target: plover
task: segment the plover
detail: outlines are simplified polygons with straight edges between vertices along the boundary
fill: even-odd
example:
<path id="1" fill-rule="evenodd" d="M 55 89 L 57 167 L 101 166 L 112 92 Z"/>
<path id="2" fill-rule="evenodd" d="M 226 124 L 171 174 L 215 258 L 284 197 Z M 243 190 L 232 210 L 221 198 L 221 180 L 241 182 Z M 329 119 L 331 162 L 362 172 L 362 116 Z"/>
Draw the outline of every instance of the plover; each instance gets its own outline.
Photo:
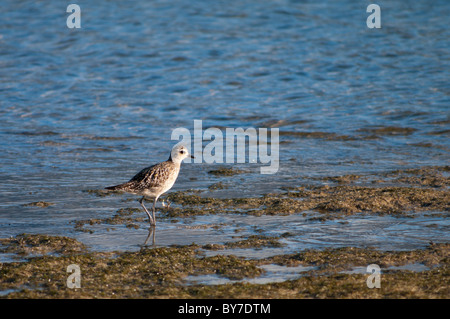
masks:
<path id="1" fill-rule="evenodd" d="M 150 225 L 156 226 L 155 211 L 156 202 L 161 195 L 171 189 L 177 179 L 180 169 L 181 162 L 188 157 L 194 158 L 194 156 L 190 155 L 186 147 L 181 145 L 174 147 L 168 160 L 143 169 L 127 182 L 122 184 L 104 188 L 110 190 L 122 191 L 143 196 L 139 201 L 139 202 L 149 217 Z M 154 198 L 152 210 L 152 216 L 143 203 L 146 197 Z"/>

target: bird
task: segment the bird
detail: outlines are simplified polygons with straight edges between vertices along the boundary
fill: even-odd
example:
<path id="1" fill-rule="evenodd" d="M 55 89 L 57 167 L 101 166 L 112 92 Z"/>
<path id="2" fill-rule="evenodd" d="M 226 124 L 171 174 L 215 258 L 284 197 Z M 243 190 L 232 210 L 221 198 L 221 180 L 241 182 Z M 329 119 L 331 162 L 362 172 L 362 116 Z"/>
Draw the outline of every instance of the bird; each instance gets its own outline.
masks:
<path id="1" fill-rule="evenodd" d="M 196 158 L 188 152 L 188 149 L 183 145 L 175 145 L 172 149 L 169 159 L 167 161 L 161 162 L 143 169 L 127 182 L 114 186 L 105 187 L 106 190 L 122 191 L 143 196 L 139 200 L 139 202 L 149 218 L 150 226 L 156 226 L 155 212 L 156 202 L 161 195 L 171 189 L 175 182 L 179 174 L 181 163 L 187 157 Z M 152 216 L 147 209 L 144 204 L 146 197 L 153 198 L 154 200 L 152 210 Z"/>

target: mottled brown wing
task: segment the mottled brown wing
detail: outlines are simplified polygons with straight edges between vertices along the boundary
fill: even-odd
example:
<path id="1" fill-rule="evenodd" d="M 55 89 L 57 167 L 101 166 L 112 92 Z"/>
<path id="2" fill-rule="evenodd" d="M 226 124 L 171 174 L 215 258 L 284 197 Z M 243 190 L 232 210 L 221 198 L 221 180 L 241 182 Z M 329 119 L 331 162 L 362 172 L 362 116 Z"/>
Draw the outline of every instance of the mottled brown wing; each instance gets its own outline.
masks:
<path id="1" fill-rule="evenodd" d="M 149 167 L 143 169 L 127 182 L 119 185 L 108 187 L 105 189 L 116 190 L 122 190 L 127 191 L 147 189 L 155 187 L 159 187 L 169 176 L 168 168 L 166 162 L 162 162 Z"/>
<path id="2" fill-rule="evenodd" d="M 150 167 L 146 168 L 142 170 L 132 178 L 129 182 L 133 183 L 137 186 L 139 183 L 139 188 L 143 188 L 148 189 L 155 187 L 160 187 L 170 178 L 170 174 L 173 169 L 171 162 L 165 162 L 159 163 Z"/>

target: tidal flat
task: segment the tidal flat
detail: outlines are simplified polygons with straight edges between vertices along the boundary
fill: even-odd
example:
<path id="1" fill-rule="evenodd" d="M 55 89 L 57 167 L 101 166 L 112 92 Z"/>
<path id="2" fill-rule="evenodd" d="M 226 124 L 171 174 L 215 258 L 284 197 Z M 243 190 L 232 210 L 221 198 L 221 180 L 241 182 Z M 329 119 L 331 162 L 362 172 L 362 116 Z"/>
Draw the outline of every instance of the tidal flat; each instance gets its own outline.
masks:
<path id="1" fill-rule="evenodd" d="M 194 231 L 200 228 L 204 231 L 227 233 L 228 238 L 211 243 L 145 244 L 135 251 L 114 250 L 98 251 L 76 239 L 64 236 L 52 236 L 41 234 L 21 234 L 13 237 L 0 239 L 0 253 L 8 259 L 0 264 L 0 298 L 449 298 L 450 244 L 444 236 L 439 243 L 431 241 L 416 248 L 388 250 L 364 245 L 357 246 L 336 245 L 323 249 L 309 248 L 301 242 L 292 245 L 297 235 L 294 228 L 272 233 L 262 223 L 248 232 L 239 227 L 228 229 L 228 222 L 185 226 L 186 231 Z M 421 218 L 417 216 L 432 216 L 434 222 L 427 225 L 428 229 L 442 228 L 445 234 L 450 204 L 448 166 L 393 171 L 374 175 L 353 175 L 333 176 L 320 180 L 324 185 L 306 185 L 286 188 L 282 191 L 252 198 L 226 198 L 204 197 L 199 190 L 171 192 L 165 199 L 167 204 L 158 210 L 159 220 L 176 224 L 193 217 L 232 216 L 282 218 L 287 219 L 300 216 L 307 227 L 328 227 L 330 221 L 336 221 L 336 231 L 341 232 L 352 217 L 361 214 L 383 218 L 395 218 L 401 222 Z M 134 232 L 147 227 L 145 216 L 137 207 L 119 208 L 111 217 L 79 220 L 73 223 L 74 231 L 88 237 L 96 234 L 96 226 L 125 227 Z M 67 267 L 73 264 L 80 266 L 81 287 L 72 289 L 67 287 Z M 381 288 L 368 288 L 367 282 L 369 275 L 365 268 L 373 263 L 380 267 Z M 89 190 L 87 196 L 122 196 L 118 193 Z M 308 230 L 301 235 L 307 238 Z"/>
<path id="2" fill-rule="evenodd" d="M 0 270 L 1 279 L 0 288 L 2 298 L 449 298 L 448 278 L 450 274 L 449 263 L 449 244 L 431 244 L 425 249 L 397 252 L 389 251 L 383 252 L 372 249 L 347 248 L 303 251 L 295 254 L 275 256 L 263 259 L 251 259 L 229 255 L 205 256 L 203 251 L 210 248 L 197 245 L 174 247 L 144 248 L 136 252 L 89 252 L 82 244 L 67 238 L 24 234 L 1 242 L 2 251 L 18 251 L 24 261 L 4 263 Z M 310 269 L 300 273 L 298 278 L 283 281 L 260 284 L 249 283 L 248 279 L 256 278 L 265 274 L 264 264 L 288 267 L 302 265 Z M 351 272 L 355 268 L 369 264 L 377 264 L 383 269 L 380 288 L 367 288 L 367 274 Z M 79 288 L 67 288 L 68 274 L 66 268 L 74 263 L 81 268 L 81 283 Z M 208 285 L 197 283 L 191 279 L 204 274 L 229 279 L 231 283 Z M 390 266 L 400 266 L 419 263 L 425 265 L 427 270 L 389 270 Z"/>

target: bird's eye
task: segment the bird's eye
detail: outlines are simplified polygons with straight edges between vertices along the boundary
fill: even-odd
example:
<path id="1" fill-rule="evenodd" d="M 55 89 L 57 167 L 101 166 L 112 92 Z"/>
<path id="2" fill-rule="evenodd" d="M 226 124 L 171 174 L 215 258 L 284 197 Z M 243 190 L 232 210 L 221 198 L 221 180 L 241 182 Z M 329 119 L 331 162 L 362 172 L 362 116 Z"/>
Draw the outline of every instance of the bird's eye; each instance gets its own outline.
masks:
<path id="1" fill-rule="evenodd" d="M 183 150 L 181 150 L 180 153 L 183 154 L 186 152 Z"/>

